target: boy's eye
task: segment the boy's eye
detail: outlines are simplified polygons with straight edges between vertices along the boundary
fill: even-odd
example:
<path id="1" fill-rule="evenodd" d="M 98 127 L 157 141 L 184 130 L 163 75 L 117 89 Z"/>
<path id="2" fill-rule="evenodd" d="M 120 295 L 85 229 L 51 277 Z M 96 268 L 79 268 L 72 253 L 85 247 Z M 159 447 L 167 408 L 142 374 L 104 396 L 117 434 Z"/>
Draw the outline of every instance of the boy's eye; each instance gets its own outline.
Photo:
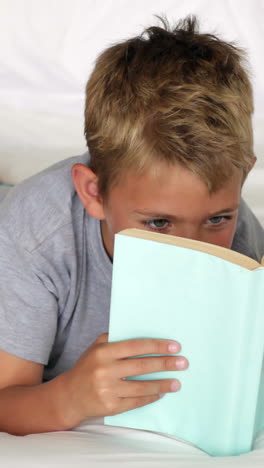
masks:
<path id="1" fill-rule="evenodd" d="M 152 219 L 154 220 L 145 221 L 145 224 L 149 227 L 153 229 L 162 229 L 168 226 L 168 220 L 164 219 Z"/>
<path id="2" fill-rule="evenodd" d="M 214 217 L 213 217 L 208 220 L 210 224 L 217 225 L 222 223 L 222 222 L 231 218 L 230 216 L 216 216 Z"/>

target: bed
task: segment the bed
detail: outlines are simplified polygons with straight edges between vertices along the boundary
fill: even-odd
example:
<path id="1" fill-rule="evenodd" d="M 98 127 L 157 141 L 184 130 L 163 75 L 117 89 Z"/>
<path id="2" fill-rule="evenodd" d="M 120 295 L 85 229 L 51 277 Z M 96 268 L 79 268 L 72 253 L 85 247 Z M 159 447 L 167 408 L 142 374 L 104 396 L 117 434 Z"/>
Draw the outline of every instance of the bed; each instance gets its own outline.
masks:
<path id="1" fill-rule="evenodd" d="M 101 50 L 114 42 L 140 32 L 142 28 L 157 22 L 154 14 L 166 14 L 169 19 L 176 20 L 192 13 L 199 15 L 202 30 L 216 32 L 227 40 L 234 40 L 248 50 L 255 98 L 254 130 L 255 136 L 255 150 L 258 161 L 244 188 L 244 197 L 264 227 L 264 127 L 263 2 L 259 0 L 187 0 L 180 2 L 173 0 L 118 0 L 113 1 L 67 0 L 0 0 L 0 36 L 1 40 L 0 59 L 0 180 L 14 184 L 59 160 L 86 151 L 83 130 L 84 86 L 96 57 Z M 113 466 L 176 467 L 259 467 L 264 467 L 264 433 L 259 434 L 250 453 L 235 457 L 213 458 L 188 443 L 160 434 L 143 431 L 105 426 L 102 420 L 84 421 L 84 423 L 71 431 L 29 435 L 21 438 L 0 432 L 0 466 L 11 468 L 56 467 L 86 467 L 91 466 L 104 468 Z"/>

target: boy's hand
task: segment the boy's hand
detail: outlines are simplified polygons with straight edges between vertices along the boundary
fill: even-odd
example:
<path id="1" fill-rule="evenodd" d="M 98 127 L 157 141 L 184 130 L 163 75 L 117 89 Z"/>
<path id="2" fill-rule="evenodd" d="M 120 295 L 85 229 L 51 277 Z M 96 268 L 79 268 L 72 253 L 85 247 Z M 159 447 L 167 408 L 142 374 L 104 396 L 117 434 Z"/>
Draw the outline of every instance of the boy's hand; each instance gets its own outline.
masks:
<path id="1" fill-rule="evenodd" d="M 180 346 L 176 341 L 157 339 L 134 339 L 111 343 L 107 342 L 108 334 L 102 334 L 81 357 L 72 370 L 67 372 L 67 389 L 70 393 L 68 403 L 72 409 L 71 414 L 74 420 L 72 426 L 79 424 L 84 419 L 116 414 L 146 405 L 159 399 L 162 394 L 169 392 L 174 392 L 180 389 L 180 384 L 178 380 L 172 379 L 149 381 L 134 381 L 126 380 L 126 377 L 164 371 L 183 370 L 188 367 L 188 361 L 183 356 L 163 356 L 143 357 L 135 359 L 128 359 L 136 356 L 156 354 L 177 354 L 180 350 Z"/>

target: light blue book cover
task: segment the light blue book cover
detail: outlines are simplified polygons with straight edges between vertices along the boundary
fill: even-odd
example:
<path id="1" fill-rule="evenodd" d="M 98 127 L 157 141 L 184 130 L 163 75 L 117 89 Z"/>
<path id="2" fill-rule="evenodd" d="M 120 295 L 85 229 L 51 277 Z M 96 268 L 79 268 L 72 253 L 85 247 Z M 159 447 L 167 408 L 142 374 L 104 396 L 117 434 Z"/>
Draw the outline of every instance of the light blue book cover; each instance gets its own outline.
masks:
<path id="1" fill-rule="evenodd" d="M 190 366 L 186 371 L 158 373 L 135 377 L 141 379 L 179 378 L 182 387 L 179 392 L 166 394 L 157 402 L 120 414 L 105 418 L 105 424 L 155 431 L 173 435 L 192 443 L 213 456 L 237 455 L 250 451 L 255 433 L 264 427 L 264 380 L 261 372 L 263 359 L 264 341 L 264 268 L 260 266 L 253 271 L 214 255 L 192 249 L 118 233 L 115 238 L 109 340 L 114 341 L 136 338 L 151 337 L 178 340 L 181 344 L 181 354 L 187 357 Z"/>

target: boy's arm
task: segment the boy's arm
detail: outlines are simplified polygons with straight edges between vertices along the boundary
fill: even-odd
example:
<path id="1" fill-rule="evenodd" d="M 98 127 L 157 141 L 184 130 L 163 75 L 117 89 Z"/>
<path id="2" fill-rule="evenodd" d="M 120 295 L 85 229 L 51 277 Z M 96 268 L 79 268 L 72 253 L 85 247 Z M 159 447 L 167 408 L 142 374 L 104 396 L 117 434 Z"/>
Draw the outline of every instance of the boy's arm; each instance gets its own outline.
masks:
<path id="1" fill-rule="evenodd" d="M 126 377 L 135 375 L 172 370 L 183 370 L 188 366 L 187 361 L 180 356 L 168 356 L 179 351 L 179 345 L 171 340 L 149 339 L 130 340 L 114 343 L 107 343 L 107 333 L 96 340 L 92 346 L 84 353 L 73 368 L 48 382 L 42 383 L 43 366 L 11 355 L 2 351 L 0 353 L 0 430 L 18 435 L 25 435 L 31 433 L 66 430 L 75 426 L 85 419 L 115 414 L 148 404 L 159 399 L 161 394 L 168 392 L 173 392 L 179 390 L 179 382 L 175 379 L 171 379 L 151 381 L 127 381 Z M 166 355 L 131 359 L 127 359 L 134 356 L 160 354 Z"/>
<path id="2" fill-rule="evenodd" d="M 64 429 L 63 423 L 60 420 L 60 390 L 56 379 L 48 384 L 42 384 L 43 369 L 43 365 L 20 358 L 0 350 L 0 431 L 18 435 L 25 435 L 31 433 L 43 432 Z"/>

